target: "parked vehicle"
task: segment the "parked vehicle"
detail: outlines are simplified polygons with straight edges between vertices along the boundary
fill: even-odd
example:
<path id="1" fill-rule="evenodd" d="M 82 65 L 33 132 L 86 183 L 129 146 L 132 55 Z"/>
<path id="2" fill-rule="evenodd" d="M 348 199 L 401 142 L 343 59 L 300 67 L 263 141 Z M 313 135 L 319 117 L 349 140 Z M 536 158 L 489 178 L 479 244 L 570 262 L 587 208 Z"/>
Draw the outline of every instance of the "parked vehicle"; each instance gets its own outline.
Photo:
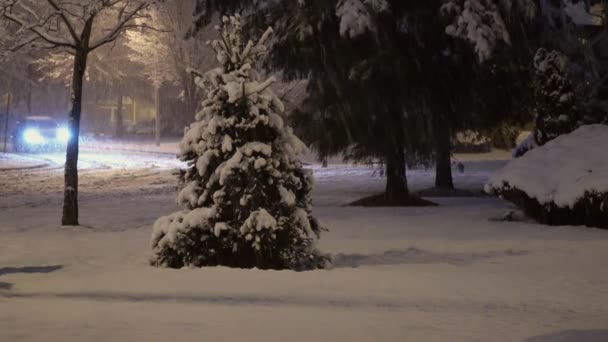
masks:
<path id="1" fill-rule="evenodd" d="M 12 140 L 15 152 L 30 152 L 57 151 L 65 149 L 66 146 L 72 135 L 67 126 L 60 125 L 55 119 L 45 116 L 29 116 L 18 122 L 17 123 L 12 135 Z"/>

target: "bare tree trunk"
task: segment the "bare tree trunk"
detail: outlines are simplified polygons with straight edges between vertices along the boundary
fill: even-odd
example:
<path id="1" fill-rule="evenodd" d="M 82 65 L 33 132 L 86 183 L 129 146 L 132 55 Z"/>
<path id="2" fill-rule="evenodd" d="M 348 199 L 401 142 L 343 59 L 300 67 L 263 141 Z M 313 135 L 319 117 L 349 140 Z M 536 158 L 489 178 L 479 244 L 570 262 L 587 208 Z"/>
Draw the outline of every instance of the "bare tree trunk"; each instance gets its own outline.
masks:
<path id="1" fill-rule="evenodd" d="M 11 93 L 8 93 L 7 95 L 6 110 L 5 114 L 4 133 L 4 145 L 3 149 L 4 153 L 7 153 L 7 145 L 9 130 L 9 120 L 11 101 Z M 13 147 L 13 151 L 16 149 L 14 145 Z"/>
<path id="2" fill-rule="evenodd" d="M 434 128 L 436 147 L 436 170 L 435 187 L 443 189 L 454 189 L 451 162 L 451 141 L 450 130 L 445 122 L 440 122 L 439 118 L 434 120 Z"/>
<path id="3" fill-rule="evenodd" d="M 116 130 L 115 134 L 117 138 L 121 138 L 124 136 L 124 132 L 123 111 L 123 97 L 122 92 L 117 98 L 117 102 L 116 123 Z"/>
<path id="4" fill-rule="evenodd" d="M 80 49 L 76 51 L 74 63 L 72 86 L 72 108 L 70 112 L 68 125 L 72 136 L 67 145 L 65 171 L 65 178 L 64 201 L 62 223 L 65 226 L 75 226 L 79 225 L 78 191 L 78 167 L 79 145 L 80 122 L 81 118 L 83 89 L 83 79 L 86 69 L 88 53 L 85 49 Z"/>
<path id="5" fill-rule="evenodd" d="M 399 148 L 386 154 L 386 172 L 387 180 L 385 192 L 386 201 L 397 203 L 403 201 L 403 199 L 409 197 L 409 192 L 406 175 L 406 170 L 405 155 L 403 149 Z"/>
<path id="6" fill-rule="evenodd" d="M 160 146 L 161 142 L 160 140 L 161 134 L 160 130 L 161 130 L 160 106 L 160 86 L 155 86 L 155 92 L 154 96 L 155 106 L 156 115 L 155 120 L 155 140 L 156 146 Z"/>
<path id="7" fill-rule="evenodd" d="M 30 84 L 29 83 L 28 88 L 26 101 L 27 111 L 28 115 L 32 115 L 32 85 Z"/>

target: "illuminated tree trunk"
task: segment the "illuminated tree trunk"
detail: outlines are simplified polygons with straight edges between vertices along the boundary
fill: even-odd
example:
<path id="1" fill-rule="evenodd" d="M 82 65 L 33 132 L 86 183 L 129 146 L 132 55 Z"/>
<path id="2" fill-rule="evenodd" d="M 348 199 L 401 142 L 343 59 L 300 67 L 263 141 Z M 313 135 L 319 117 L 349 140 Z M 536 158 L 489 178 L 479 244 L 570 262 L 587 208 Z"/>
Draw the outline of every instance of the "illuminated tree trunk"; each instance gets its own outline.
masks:
<path id="1" fill-rule="evenodd" d="M 161 131 L 160 133 L 161 129 L 160 106 L 160 86 L 155 86 L 155 92 L 154 96 L 155 108 L 156 115 L 155 116 L 155 140 L 156 146 L 160 146 L 161 142 L 160 143 Z"/>
<path id="2" fill-rule="evenodd" d="M 117 102 L 116 123 L 116 137 L 121 139 L 124 135 L 124 131 L 123 112 L 123 97 L 122 92 L 117 98 Z"/>
<path id="3" fill-rule="evenodd" d="M 7 146 L 9 131 L 9 120 L 11 101 L 11 93 L 8 93 L 7 95 L 6 110 L 5 114 L 4 133 L 4 145 L 3 150 L 5 154 L 7 151 Z M 17 147 L 13 146 L 13 150 L 17 149 L 15 148 Z"/>
<path id="4" fill-rule="evenodd" d="M 83 80 L 87 65 L 88 54 L 90 51 L 88 47 L 93 25 L 93 19 L 86 22 L 82 35 L 82 40 L 81 44 L 76 50 L 74 58 L 74 66 L 73 70 L 71 108 L 68 125 L 71 135 L 67 145 L 65 171 L 64 200 L 62 222 L 63 226 L 75 226 L 79 225 L 78 188 L 78 168 L 79 146 L 79 138 L 82 107 L 83 89 Z"/>
<path id="5" fill-rule="evenodd" d="M 31 83 L 28 87 L 26 102 L 27 110 L 28 115 L 32 115 L 32 86 Z"/>

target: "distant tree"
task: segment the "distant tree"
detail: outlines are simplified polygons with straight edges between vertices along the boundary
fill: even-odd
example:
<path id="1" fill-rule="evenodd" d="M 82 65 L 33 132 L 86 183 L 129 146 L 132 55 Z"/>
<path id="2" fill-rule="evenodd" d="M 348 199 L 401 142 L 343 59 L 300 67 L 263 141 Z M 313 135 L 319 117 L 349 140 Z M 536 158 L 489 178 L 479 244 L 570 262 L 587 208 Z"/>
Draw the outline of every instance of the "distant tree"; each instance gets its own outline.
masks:
<path id="1" fill-rule="evenodd" d="M 534 61 L 536 70 L 535 89 L 535 112 L 536 116 L 535 121 L 536 126 L 535 133 L 535 140 L 538 145 L 543 145 L 549 141 L 554 139 L 560 135 L 570 133 L 581 124 L 581 120 L 580 109 L 577 102 L 580 101 L 575 91 L 574 86 L 569 77 L 569 60 L 564 54 L 558 51 L 548 51 L 542 48 L 537 51 Z"/>
<path id="2" fill-rule="evenodd" d="M 186 132 L 181 144 L 181 158 L 188 166 L 182 181 L 184 185 L 177 199 L 186 209 L 158 220 L 154 226 L 152 241 L 154 252 L 153 265 L 177 268 L 188 266 L 225 266 L 247 268 L 308 270 L 324 267 L 327 260 L 315 248 L 315 242 L 322 229 L 311 212 L 312 173 L 304 169 L 296 155 L 306 147 L 284 123 L 280 115 L 284 108 L 282 103 L 270 88 L 275 78 L 261 81 L 256 68 L 260 58 L 266 54 L 266 43 L 272 31 L 268 30 L 257 43 L 245 40 L 241 33 L 240 17 L 224 17 L 219 39 L 212 42 L 220 66 L 202 75 L 197 84 L 205 88 L 207 95 L 197 119 Z"/>
<path id="3" fill-rule="evenodd" d="M 123 102 L 125 96 L 137 97 L 148 96 L 150 92 L 149 80 L 140 72 L 135 72 L 145 67 L 137 60 L 130 57 L 133 52 L 127 44 L 127 40 L 123 37 L 119 37 L 114 43 L 103 46 L 89 54 L 84 79 L 84 84 L 95 96 L 94 100 L 102 99 L 106 101 L 110 98 L 115 99 L 117 109 L 116 114 L 116 123 L 114 127 L 114 136 L 120 138 L 127 132 L 124 123 Z M 67 87 L 71 85 L 74 56 L 64 51 L 54 51 L 43 55 L 32 61 L 32 65 L 40 75 L 40 81 L 59 82 Z"/>
<path id="4" fill-rule="evenodd" d="M 182 117 L 172 118 L 183 123 L 182 127 L 191 122 L 203 98 L 203 92 L 195 83 L 195 79 L 190 70 L 202 70 L 211 66 L 215 61 L 215 55 L 206 43 L 215 32 L 212 27 L 205 28 L 195 36 L 189 35 L 192 25 L 196 0 L 182 0 L 180 1 L 166 1 L 156 7 L 152 14 L 157 31 L 153 32 L 144 32 L 133 30 L 127 34 L 128 44 L 133 51 L 131 58 L 138 63 L 143 63 L 145 76 L 154 84 L 158 86 L 164 83 L 169 83 L 176 86 L 181 90 L 180 99 L 184 104 L 185 110 Z"/>
<path id="5" fill-rule="evenodd" d="M 18 50 L 26 46 L 44 49 L 61 49 L 74 55 L 72 86 L 72 108 L 70 112 L 68 124 L 73 136 L 68 143 L 66 156 L 65 175 L 64 203 L 62 221 L 63 225 L 78 225 L 78 170 L 79 138 L 84 76 L 86 71 L 89 54 L 93 51 L 114 41 L 127 30 L 139 27 L 148 27 L 146 12 L 154 1 L 132 0 L 84 0 L 77 2 L 69 2 L 53 0 L 0 0 L 0 15 L 18 27 L 20 34 L 15 40 L 10 50 Z"/>
<path id="6" fill-rule="evenodd" d="M 0 94 L 5 94 L 10 93 L 12 97 L 12 106 L 15 107 L 21 103 L 25 104 L 27 113 L 31 113 L 31 96 L 33 88 L 37 86 L 37 81 L 40 76 L 32 66 L 32 62 L 36 57 L 36 52 L 30 50 L 26 51 L 14 52 L 9 49 L 12 42 L 12 38 L 16 33 L 16 28 L 11 26 L 9 22 L 5 20 L 0 20 L 0 67 L 3 71 L 0 80 Z"/>
<path id="7" fill-rule="evenodd" d="M 200 25 L 214 13 L 239 8 L 247 8 L 248 24 L 258 28 L 271 21 L 275 25 L 278 36 L 273 47 L 276 52 L 266 65 L 282 71 L 289 78 L 308 78 L 308 99 L 295 114 L 295 120 L 308 128 L 302 129 L 318 149 L 322 157 L 343 152 L 358 159 L 380 159 L 386 163 L 387 184 L 385 194 L 386 203 L 416 203 L 409 194 L 405 169 L 406 155 L 426 158 L 434 151 L 437 158 L 437 186 L 451 188 L 450 138 L 458 128 L 498 121 L 497 117 L 481 119 L 482 104 L 488 108 L 489 101 L 480 101 L 474 97 L 484 89 L 474 89 L 481 83 L 471 84 L 478 78 L 478 73 L 493 70 L 479 67 L 511 44 L 508 24 L 515 21 L 513 15 L 517 14 L 521 24 L 521 13 L 531 17 L 535 9 L 533 1 L 525 0 L 493 2 L 489 0 L 418 1 L 364 0 L 285 2 L 225 1 L 199 0 Z M 475 48 L 467 51 L 461 42 L 471 42 Z"/>
<path id="8" fill-rule="evenodd" d="M 582 124 L 599 123 L 608 123 L 608 88 L 606 84 L 608 77 L 608 64 L 605 59 L 608 46 L 606 3 L 602 0 L 558 1 L 540 0 L 539 31 L 541 36 L 536 53 L 530 64 L 534 66 L 533 101 L 532 107 L 535 120 L 535 130 L 534 139 L 536 144 L 543 144 L 560 135 L 569 133 Z"/>
<path id="9" fill-rule="evenodd" d="M 543 10 L 545 22 L 545 42 L 542 46 L 547 50 L 555 50 L 563 54 L 568 60 L 568 66 L 569 80 L 577 90 L 576 95 L 581 116 L 582 123 L 608 123 L 608 6 L 604 0 L 588 0 L 556 2 L 544 0 L 543 5 Z M 579 89 L 586 90 L 581 93 Z"/>
<path id="10" fill-rule="evenodd" d="M 244 6 L 254 6 L 246 13 L 252 13 L 247 22 L 253 29 L 272 22 L 277 32 L 272 55 L 266 65 L 279 71 L 289 79 L 308 78 L 308 99 L 300 112 L 308 117 L 302 120 L 332 129 L 329 134 L 315 141 L 315 145 L 323 156 L 344 151 L 348 157 L 360 160 L 380 160 L 386 164 L 386 187 L 381 202 L 386 205 L 417 205 L 423 203 L 410 194 L 406 175 L 406 151 L 411 154 L 428 154 L 428 149 L 423 143 L 428 132 L 426 119 L 414 112 L 408 112 L 404 99 L 410 98 L 415 85 L 409 82 L 403 63 L 410 51 L 403 48 L 403 35 L 395 31 L 408 4 L 399 2 L 349 0 L 345 1 L 319 1 L 267 3 L 202 1 L 200 5 L 202 23 L 204 17 L 237 5 Z"/>

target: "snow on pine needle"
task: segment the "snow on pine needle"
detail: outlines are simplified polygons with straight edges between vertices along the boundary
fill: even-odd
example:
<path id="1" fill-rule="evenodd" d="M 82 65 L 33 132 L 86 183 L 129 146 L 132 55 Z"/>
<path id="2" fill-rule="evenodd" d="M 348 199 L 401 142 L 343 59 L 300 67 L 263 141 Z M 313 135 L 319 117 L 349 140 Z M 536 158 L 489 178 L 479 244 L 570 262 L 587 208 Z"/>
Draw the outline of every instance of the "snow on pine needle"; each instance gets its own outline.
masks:
<path id="1" fill-rule="evenodd" d="M 518 19 L 528 20 L 535 17 L 538 10 L 537 6 L 533 0 L 445 0 L 440 9 L 440 13 L 446 18 L 451 19 L 451 23 L 445 29 L 446 34 L 453 37 L 465 40 L 472 44 L 480 62 L 483 62 L 491 58 L 497 47 L 501 44 L 511 45 L 511 38 L 503 13 L 511 14 L 514 7 Z"/>
<path id="2" fill-rule="evenodd" d="M 256 43 L 243 40 L 240 16 L 224 17 L 218 28 L 219 38 L 209 43 L 215 52 L 220 66 L 205 73 L 198 73 L 197 85 L 205 90 L 207 95 L 194 123 L 187 129 L 180 145 L 180 157 L 188 166 L 179 182 L 184 185 L 177 197 L 177 201 L 185 209 L 159 219 L 154 226 L 151 244 L 154 252 L 153 265 L 176 268 L 187 266 L 223 266 L 245 268 L 308 270 L 325 267 L 329 259 L 316 250 L 315 245 L 323 228 L 312 215 L 311 191 L 313 184 L 312 172 L 304 169 L 297 156 L 306 150 L 305 146 L 284 123 L 280 115 L 284 110 L 283 104 L 270 88 L 275 78 L 261 80 L 256 68 L 258 60 L 268 53 L 266 43 L 272 33 L 270 27 Z"/>
<path id="3" fill-rule="evenodd" d="M 368 31 L 374 31 L 375 27 L 372 18 L 372 14 L 387 11 L 389 6 L 386 0 L 341 0 L 336 7 L 336 14 L 340 21 L 340 35 L 352 38 L 356 37 Z"/>

